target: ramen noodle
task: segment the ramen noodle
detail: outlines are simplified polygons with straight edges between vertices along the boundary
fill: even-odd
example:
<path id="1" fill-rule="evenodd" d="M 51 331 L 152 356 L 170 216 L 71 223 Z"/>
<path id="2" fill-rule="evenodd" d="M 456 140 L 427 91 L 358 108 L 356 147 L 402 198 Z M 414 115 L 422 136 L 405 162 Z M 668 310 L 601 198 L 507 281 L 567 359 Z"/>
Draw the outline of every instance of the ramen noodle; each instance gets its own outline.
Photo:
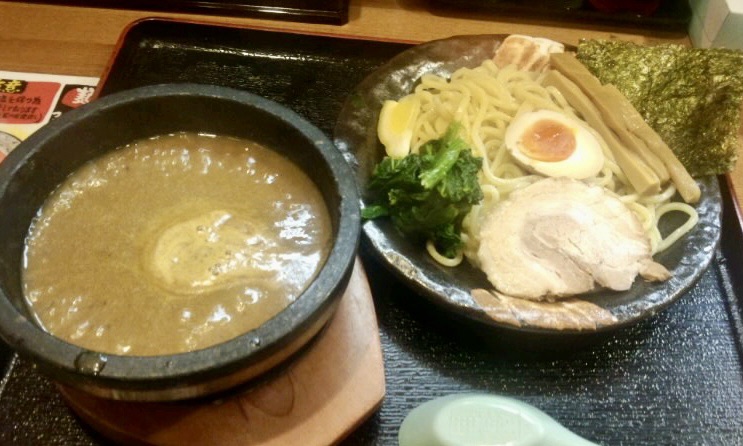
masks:
<path id="1" fill-rule="evenodd" d="M 461 254 L 452 260 L 438 253 L 433 243 L 427 243 L 427 249 L 433 258 L 445 265 L 454 266 L 466 258 L 477 267 L 478 234 L 482 220 L 489 210 L 508 197 L 511 192 L 544 178 L 529 172 L 516 163 L 504 144 L 505 133 L 510 122 L 519 114 L 535 110 L 553 110 L 582 121 L 581 117 L 568 103 L 557 88 L 541 84 L 544 74 L 520 70 L 511 65 L 499 68 L 489 59 L 476 68 L 462 68 L 455 71 L 449 79 L 433 74 L 424 75 L 412 94 L 416 96 L 421 106 L 414 124 L 411 151 L 415 154 L 426 141 L 441 137 L 451 122 L 458 122 L 462 127 L 461 136 L 471 147 L 475 155 L 483 159 L 480 182 L 485 199 L 471 210 L 463 223 L 462 237 L 464 244 Z M 653 254 L 666 249 L 694 227 L 698 219 L 697 211 L 687 203 L 671 201 L 677 190 L 670 184 L 657 194 L 643 196 L 635 191 L 618 165 L 607 145 L 597 132 L 589 128 L 601 145 L 605 160 L 599 175 L 583 181 L 604 187 L 618 196 L 638 216 L 650 240 Z M 662 234 L 659 228 L 661 218 L 672 211 L 689 215 L 686 221 L 669 234 Z"/>

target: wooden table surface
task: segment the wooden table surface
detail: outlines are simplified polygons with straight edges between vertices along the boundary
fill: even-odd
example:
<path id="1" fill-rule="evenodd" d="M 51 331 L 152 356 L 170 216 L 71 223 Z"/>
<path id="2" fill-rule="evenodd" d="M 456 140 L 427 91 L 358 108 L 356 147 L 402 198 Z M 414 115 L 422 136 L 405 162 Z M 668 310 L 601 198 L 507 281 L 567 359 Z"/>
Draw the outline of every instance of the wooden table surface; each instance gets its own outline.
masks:
<path id="1" fill-rule="evenodd" d="M 376 39 L 386 39 L 419 42 L 460 34 L 517 33 L 546 37 L 574 45 L 581 38 L 618 38 L 643 43 L 668 42 L 690 44 L 688 36 L 682 33 L 664 32 L 648 29 L 634 29 L 570 24 L 511 18 L 505 19 L 466 12 L 458 13 L 437 10 L 422 0 L 350 0 L 348 23 L 342 26 L 207 15 L 179 14 L 145 11 L 48 5 L 0 1 L 0 70 L 93 76 L 100 76 L 104 71 L 120 36 L 129 24 L 143 18 L 157 16 L 244 26 L 262 27 Z M 743 163 L 738 163 L 738 167 L 729 177 L 737 196 L 743 198 Z"/>

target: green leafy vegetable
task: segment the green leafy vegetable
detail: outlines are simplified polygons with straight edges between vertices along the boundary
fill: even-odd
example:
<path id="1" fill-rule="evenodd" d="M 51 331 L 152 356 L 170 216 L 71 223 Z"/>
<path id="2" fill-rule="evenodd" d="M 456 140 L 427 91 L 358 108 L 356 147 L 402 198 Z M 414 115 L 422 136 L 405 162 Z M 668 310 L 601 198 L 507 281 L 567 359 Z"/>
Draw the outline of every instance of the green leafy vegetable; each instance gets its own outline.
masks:
<path id="1" fill-rule="evenodd" d="M 396 228 L 417 242 L 431 240 L 440 252 L 448 257 L 454 257 L 462 244 L 460 236 L 462 220 L 472 207 L 483 198 L 478 179 L 478 175 L 483 159 L 473 156 L 470 149 L 458 135 L 460 125 L 452 124 L 440 139 L 429 141 L 421 147 L 418 154 L 411 154 L 401 159 L 386 157 L 376 166 L 369 184 L 369 189 L 376 199 L 375 203 L 362 209 L 362 216 L 367 219 L 390 217 Z"/>

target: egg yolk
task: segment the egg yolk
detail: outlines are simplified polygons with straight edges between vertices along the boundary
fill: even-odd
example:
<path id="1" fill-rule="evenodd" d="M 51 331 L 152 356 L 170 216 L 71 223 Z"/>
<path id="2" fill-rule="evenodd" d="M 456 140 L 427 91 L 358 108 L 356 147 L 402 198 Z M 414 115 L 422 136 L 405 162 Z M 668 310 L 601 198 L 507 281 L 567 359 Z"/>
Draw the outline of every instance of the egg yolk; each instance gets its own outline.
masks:
<path id="1" fill-rule="evenodd" d="M 545 162 L 555 162 L 567 159 L 576 150 L 576 139 L 573 131 L 562 123 L 554 120 L 542 119 L 531 125 L 524 133 L 521 150 L 525 155 L 532 159 Z"/>

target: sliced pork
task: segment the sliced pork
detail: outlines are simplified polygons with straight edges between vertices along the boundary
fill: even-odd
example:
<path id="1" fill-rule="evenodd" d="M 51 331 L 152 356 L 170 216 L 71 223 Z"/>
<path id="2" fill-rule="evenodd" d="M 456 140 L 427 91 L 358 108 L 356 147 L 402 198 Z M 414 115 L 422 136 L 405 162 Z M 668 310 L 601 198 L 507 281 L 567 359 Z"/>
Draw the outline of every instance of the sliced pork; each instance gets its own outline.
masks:
<path id="1" fill-rule="evenodd" d="M 638 274 L 646 274 L 648 280 L 665 280 L 671 276 L 666 268 L 652 260 L 650 242 L 636 216 L 615 196 L 598 186 L 589 186 L 580 181 L 564 178 L 547 178 L 515 192 L 488 215 L 481 229 L 478 257 L 481 267 L 495 288 L 502 293 L 512 296 L 539 300 L 581 294 L 602 286 L 616 291 L 629 289 Z"/>
<path id="2" fill-rule="evenodd" d="M 545 38 L 541 38 L 515 34 L 506 37 L 496 51 L 493 58 L 495 65 L 501 68 L 511 64 L 515 65 L 517 69 L 525 71 L 542 71 L 546 69 L 549 64 L 551 53 L 564 52 L 564 44 Z"/>

